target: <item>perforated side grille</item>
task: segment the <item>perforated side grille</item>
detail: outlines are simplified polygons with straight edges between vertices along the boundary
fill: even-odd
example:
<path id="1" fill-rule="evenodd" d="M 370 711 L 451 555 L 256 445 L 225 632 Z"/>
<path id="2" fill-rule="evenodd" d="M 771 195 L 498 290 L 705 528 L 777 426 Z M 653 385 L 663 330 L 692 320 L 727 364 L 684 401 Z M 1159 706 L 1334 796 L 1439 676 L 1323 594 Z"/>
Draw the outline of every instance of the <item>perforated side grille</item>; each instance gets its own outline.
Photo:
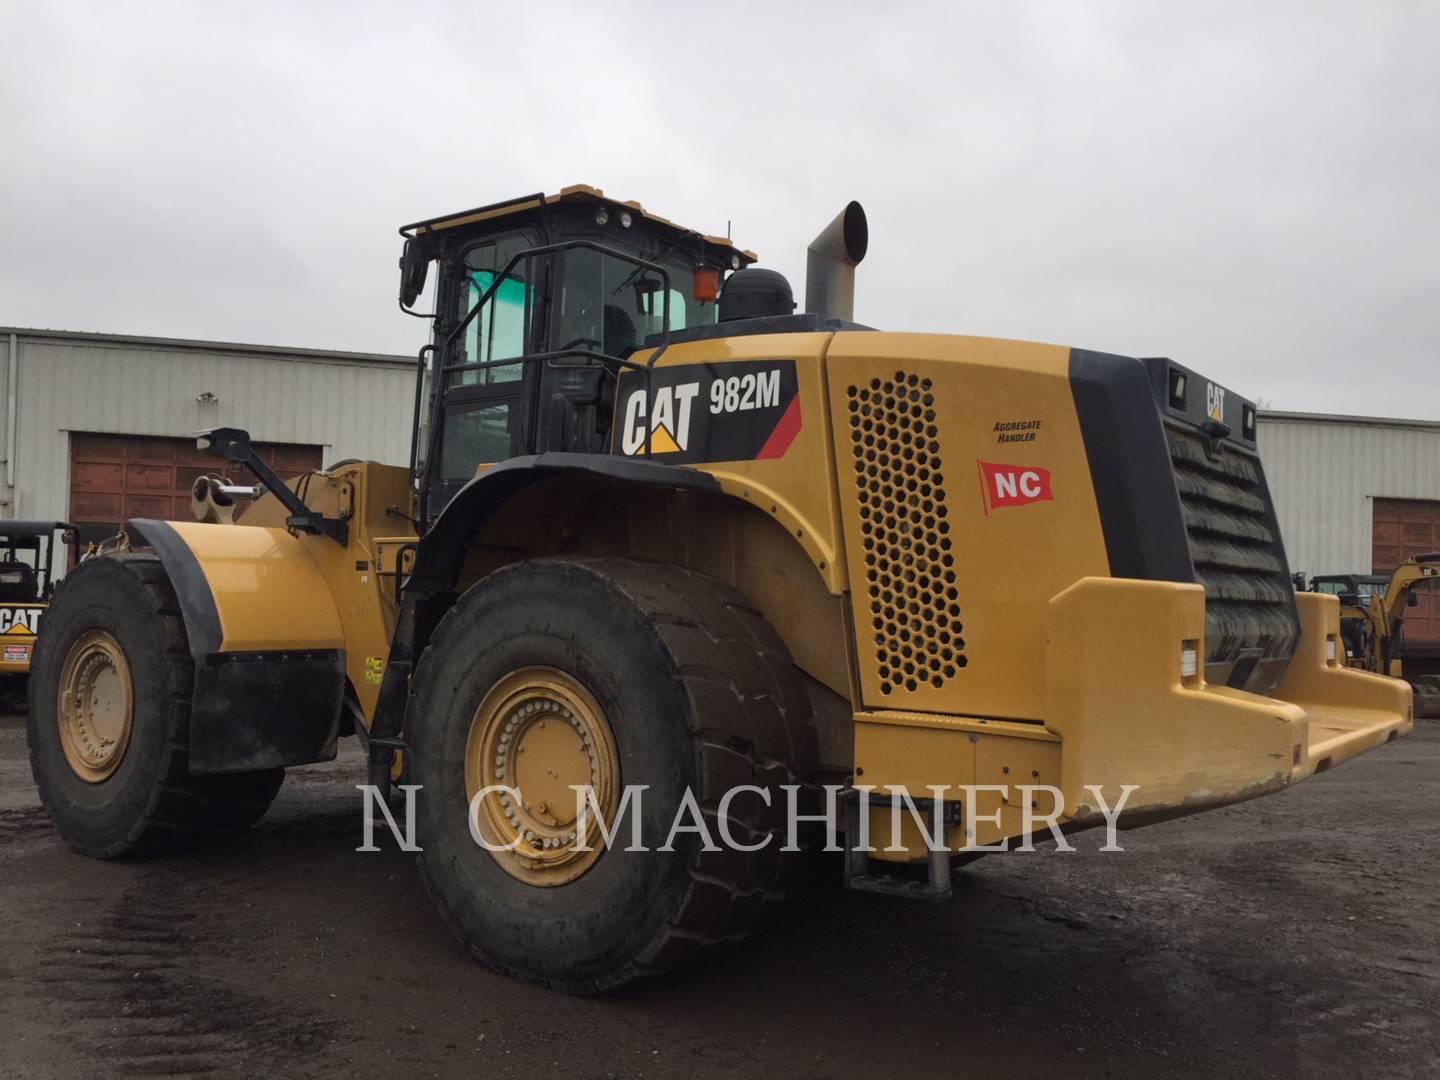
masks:
<path id="1" fill-rule="evenodd" d="M 931 381 L 898 371 L 891 382 L 873 378 L 868 385 L 847 388 L 864 556 L 869 590 L 870 631 L 883 693 L 943 687 L 966 663 L 945 496 L 939 440 Z"/>

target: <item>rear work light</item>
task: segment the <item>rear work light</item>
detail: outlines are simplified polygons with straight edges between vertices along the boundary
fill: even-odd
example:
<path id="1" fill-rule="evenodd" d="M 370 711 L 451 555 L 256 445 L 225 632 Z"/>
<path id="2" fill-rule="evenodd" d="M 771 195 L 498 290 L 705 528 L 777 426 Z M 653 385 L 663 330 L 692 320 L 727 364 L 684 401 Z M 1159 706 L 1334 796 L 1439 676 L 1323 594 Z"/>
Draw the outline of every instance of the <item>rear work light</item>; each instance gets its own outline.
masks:
<path id="1" fill-rule="evenodd" d="M 1180 672 L 1182 680 L 1189 682 L 1196 680 L 1199 672 L 1198 649 L 1198 643 L 1191 641 L 1186 641 L 1181 644 L 1180 657 Z"/>
<path id="2" fill-rule="evenodd" d="M 1186 403 L 1187 379 L 1184 373 L 1175 369 L 1171 369 L 1169 375 L 1169 402 L 1172 407 L 1183 410 Z"/>

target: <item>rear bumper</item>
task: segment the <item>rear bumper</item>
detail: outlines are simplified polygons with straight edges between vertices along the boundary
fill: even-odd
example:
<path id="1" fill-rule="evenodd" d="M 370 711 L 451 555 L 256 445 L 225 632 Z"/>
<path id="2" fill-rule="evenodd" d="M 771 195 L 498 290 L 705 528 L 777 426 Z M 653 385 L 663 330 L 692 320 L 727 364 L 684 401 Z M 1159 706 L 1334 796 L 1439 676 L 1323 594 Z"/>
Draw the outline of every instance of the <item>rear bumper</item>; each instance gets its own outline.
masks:
<path id="1" fill-rule="evenodd" d="M 904 788 L 927 799 L 927 785 L 993 785 L 1012 789 L 977 798 L 973 845 L 987 844 L 1039 830 L 1025 811 L 1037 796 L 1013 790 L 1018 784 L 1057 788 L 1063 801 L 1059 824 L 1072 829 L 1104 824 L 1103 810 L 1116 805 L 1125 786 L 1131 788 L 1118 824 L 1132 827 L 1241 801 L 1278 790 L 1397 738 L 1413 728 L 1413 693 L 1405 682 L 1345 668 L 1336 597 L 1301 593 L 1297 598 L 1301 632 L 1296 654 L 1271 697 L 1205 684 L 1202 675 L 1183 677 L 1180 652 L 1187 643 L 1204 656 L 1205 596 L 1200 585 L 1088 577 L 1053 598 L 1049 608 L 1044 724 L 905 714 L 863 713 L 856 716 L 857 784 Z M 956 825 L 948 833 L 952 849 L 965 844 L 964 829 Z M 924 853 L 907 843 L 908 850 L 889 857 L 910 861 Z M 999 813 L 996 825 L 980 821 L 984 812 Z M 1327 640 L 1335 641 L 1334 660 L 1328 659 Z"/>
<path id="2" fill-rule="evenodd" d="M 1138 784 L 1122 823 L 1138 823 L 1147 816 L 1173 816 L 1273 792 L 1407 733 L 1413 725 L 1413 695 L 1407 683 L 1346 668 L 1336 598 L 1317 594 L 1297 595 L 1301 634 L 1293 659 L 1270 697 L 1211 685 L 1181 676 L 1181 643 L 1194 642 L 1204 656 L 1204 592 L 1196 585 L 1093 578 L 1081 581 L 1051 600 L 1047 665 L 1047 727 L 1061 737 L 1062 786 L 1071 818 L 1080 824 L 1097 811 L 1088 785 Z"/>

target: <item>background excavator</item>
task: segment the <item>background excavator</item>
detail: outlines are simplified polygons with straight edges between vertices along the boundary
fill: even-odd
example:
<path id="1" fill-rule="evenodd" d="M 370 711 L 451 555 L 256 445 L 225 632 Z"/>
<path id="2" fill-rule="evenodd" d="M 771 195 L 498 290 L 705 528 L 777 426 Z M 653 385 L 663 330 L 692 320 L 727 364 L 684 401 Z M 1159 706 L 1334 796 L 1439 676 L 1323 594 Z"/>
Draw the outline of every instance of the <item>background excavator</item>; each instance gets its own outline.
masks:
<path id="1" fill-rule="evenodd" d="M 1440 716 L 1440 676 L 1408 673 L 1400 656 L 1406 609 L 1417 604 L 1416 587 L 1440 577 L 1440 552 L 1410 556 L 1390 575 L 1317 575 L 1310 580 L 1310 588 L 1317 592 L 1336 595 L 1340 598 L 1342 634 L 1351 663 L 1362 669 L 1408 680 L 1415 691 L 1417 715 Z"/>

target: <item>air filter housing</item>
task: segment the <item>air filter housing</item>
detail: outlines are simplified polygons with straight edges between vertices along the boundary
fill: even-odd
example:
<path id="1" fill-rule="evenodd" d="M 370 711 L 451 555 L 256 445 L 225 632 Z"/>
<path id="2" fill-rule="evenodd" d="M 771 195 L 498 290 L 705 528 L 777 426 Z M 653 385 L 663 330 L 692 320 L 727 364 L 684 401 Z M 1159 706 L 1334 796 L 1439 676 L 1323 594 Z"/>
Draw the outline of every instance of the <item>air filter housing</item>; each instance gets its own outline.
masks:
<path id="1" fill-rule="evenodd" d="M 720 297 L 718 315 L 721 322 L 765 317 L 790 315 L 796 307 L 792 288 L 788 280 L 777 271 L 761 268 L 745 268 L 732 273 L 725 284 Z"/>

